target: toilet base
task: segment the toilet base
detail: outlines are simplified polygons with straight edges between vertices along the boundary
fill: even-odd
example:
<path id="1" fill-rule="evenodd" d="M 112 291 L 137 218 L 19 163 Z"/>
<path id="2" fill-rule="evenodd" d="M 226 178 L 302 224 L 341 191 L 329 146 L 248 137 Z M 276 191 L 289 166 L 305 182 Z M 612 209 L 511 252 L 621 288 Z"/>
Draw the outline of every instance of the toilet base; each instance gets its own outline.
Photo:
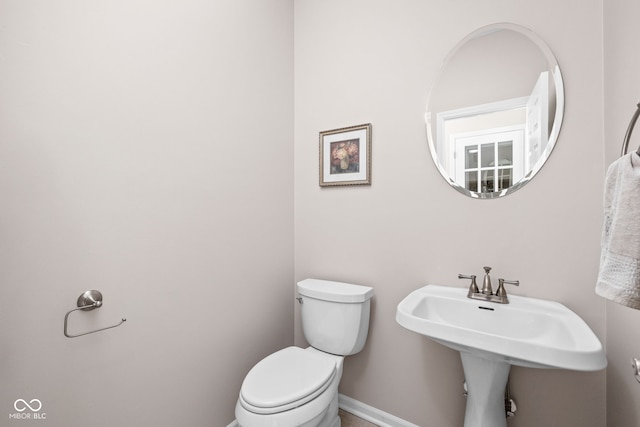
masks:
<path id="1" fill-rule="evenodd" d="M 295 423 L 295 427 L 341 427 L 341 419 L 338 414 L 338 398 L 337 393 L 327 409 L 313 419 L 301 424 L 299 422 Z M 265 421 L 260 417 L 257 421 L 256 426 L 273 426 L 272 422 Z M 249 427 L 255 424 L 251 422 L 244 424 L 237 420 L 239 427 Z M 237 411 L 235 415 L 240 415 Z M 294 423 L 289 426 L 294 427 Z M 280 426 L 285 424 L 276 424 Z"/>
<path id="2" fill-rule="evenodd" d="M 338 414 L 339 407 L 338 406 L 338 394 L 336 393 L 330 405 L 323 421 L 317 427 L 341 427 L 341 420 Z"/>
<path id="3" fill-rule="evenodd" d="M 338 397 L 337 393 L 336 393 L 329 406 L 325 412 L 320 416 L 302 425 L 301 427 L 341 427 L 341 419 L 338 413 L 339 408 L 338 405 Z"/>

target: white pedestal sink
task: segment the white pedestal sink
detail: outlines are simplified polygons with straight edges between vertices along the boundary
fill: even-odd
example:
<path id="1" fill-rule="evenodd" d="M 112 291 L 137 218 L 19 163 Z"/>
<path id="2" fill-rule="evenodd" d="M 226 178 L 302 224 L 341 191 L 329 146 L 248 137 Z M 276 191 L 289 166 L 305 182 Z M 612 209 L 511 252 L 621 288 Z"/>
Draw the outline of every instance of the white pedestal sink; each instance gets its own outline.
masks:
<path id="1" fill-rule="evenodd" d="M 602 345 L 596 336 L 581 318 L 562 304 L 550 301 L 510 295 L 510 304 L 499 304 L 468 299 L 466 289 L 429 285 L 410 293 L 397 307 L 396 321 L 404 327 L 460 352 L 468 391 L 464 427 L 506 427 L 506 416 L 504 404 L 504 393 L 511 365 L 539 368 L 557 368 L 584 371 L 596 371 L 605 368 L 607 363 Z"/>

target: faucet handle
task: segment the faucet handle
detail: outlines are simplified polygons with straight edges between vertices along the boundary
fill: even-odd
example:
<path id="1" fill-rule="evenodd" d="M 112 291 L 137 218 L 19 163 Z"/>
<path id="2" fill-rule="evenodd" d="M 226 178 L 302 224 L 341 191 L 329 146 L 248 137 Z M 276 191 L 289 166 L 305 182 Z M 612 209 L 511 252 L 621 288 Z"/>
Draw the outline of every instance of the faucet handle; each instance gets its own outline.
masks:
<path id="1" fill-rule="evenodd" d="M 513 281 L 511 280 L 507 280 L 500 278 L 498 279 L 499 285 L 495 295 L 499 296 L 500 297 L 506 297 L 507 295 L 506 289 L 504 288 L 504 284 L 510 284 L 515 286 L 519 286 L 519 281 L 517 280 Z"/>
<path id="2" fill-rule="evenodd" d="M 493 293 L 491 282 L 491 278 L 490 278 L 489 274 L 492 268 L 492 267 L 487 266 L 483 267 L 485 274 L 483 281 L 482 293 L 486 295 L 492 295 Z"/>
<path id="3" fill-rule="evenodd" d="M 466 275 L 458 274 L 458 278 L 461 279 L 470 279 L 471 283 L 469 289 L 469 294 L 475 293 L 479 293 L 479 291 L 478 287 L 476 283 L 476 276 L 474 275 Z"/>

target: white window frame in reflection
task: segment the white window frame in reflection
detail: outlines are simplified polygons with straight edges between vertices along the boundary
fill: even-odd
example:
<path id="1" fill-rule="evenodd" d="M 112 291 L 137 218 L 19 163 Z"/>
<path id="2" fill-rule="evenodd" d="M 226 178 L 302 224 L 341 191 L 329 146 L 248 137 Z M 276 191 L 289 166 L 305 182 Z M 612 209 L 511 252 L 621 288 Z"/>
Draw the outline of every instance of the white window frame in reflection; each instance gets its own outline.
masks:
<path id="1" fill-rule="evenodd" d="M 453 158 L 449 160 L 452 168 L 449 172 L 450 176 L 454 177 L 457 184 L 468 190 L 482 193 L 502 191 L 522 179 L 524 174 L 526 145 L 525 138 L 525 125 L 515 125 L 506 127 L 497 128 L 451 135 L 450 145 L 456 148 L 450 152 Z M 502 143 L 510 143 L 512 151 L 512 159 L 508 162 L 501 162 L 498 153 L 498 146 Z M 492 185 L 469 188 L 466 177 L 468 173 L 476 173 L 476 182 L 481 183 L 486 181 L 492 175 Z M 478 159 L 475 167 L 467 167 L 467 159 L 468 147 L 472 148 L 477 154 Z M 492 155 L 489 161 L 483 162 L 481 146 L 492 145 Z M 500 184 L 502 175 L 506 173 L 511 173 L 511 181 L 509 186 L 504 187 Z"/>

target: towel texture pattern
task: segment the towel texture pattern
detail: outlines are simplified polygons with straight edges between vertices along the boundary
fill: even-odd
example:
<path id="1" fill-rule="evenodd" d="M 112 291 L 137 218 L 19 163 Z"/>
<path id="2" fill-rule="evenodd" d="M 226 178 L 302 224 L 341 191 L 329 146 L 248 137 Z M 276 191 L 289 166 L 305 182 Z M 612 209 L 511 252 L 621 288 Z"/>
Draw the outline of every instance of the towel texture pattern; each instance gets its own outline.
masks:
<path id="1" fill-rule="evenodd" d="M 601 250 L 600 269 L 596 286 L 596 293 L 613 301 L 635 309 L 640 309 L 640 156 L 633 151 L 612 163 L 607 172 L 605 183 L 604 204 L 604 223 L 601 241 Z"/>

